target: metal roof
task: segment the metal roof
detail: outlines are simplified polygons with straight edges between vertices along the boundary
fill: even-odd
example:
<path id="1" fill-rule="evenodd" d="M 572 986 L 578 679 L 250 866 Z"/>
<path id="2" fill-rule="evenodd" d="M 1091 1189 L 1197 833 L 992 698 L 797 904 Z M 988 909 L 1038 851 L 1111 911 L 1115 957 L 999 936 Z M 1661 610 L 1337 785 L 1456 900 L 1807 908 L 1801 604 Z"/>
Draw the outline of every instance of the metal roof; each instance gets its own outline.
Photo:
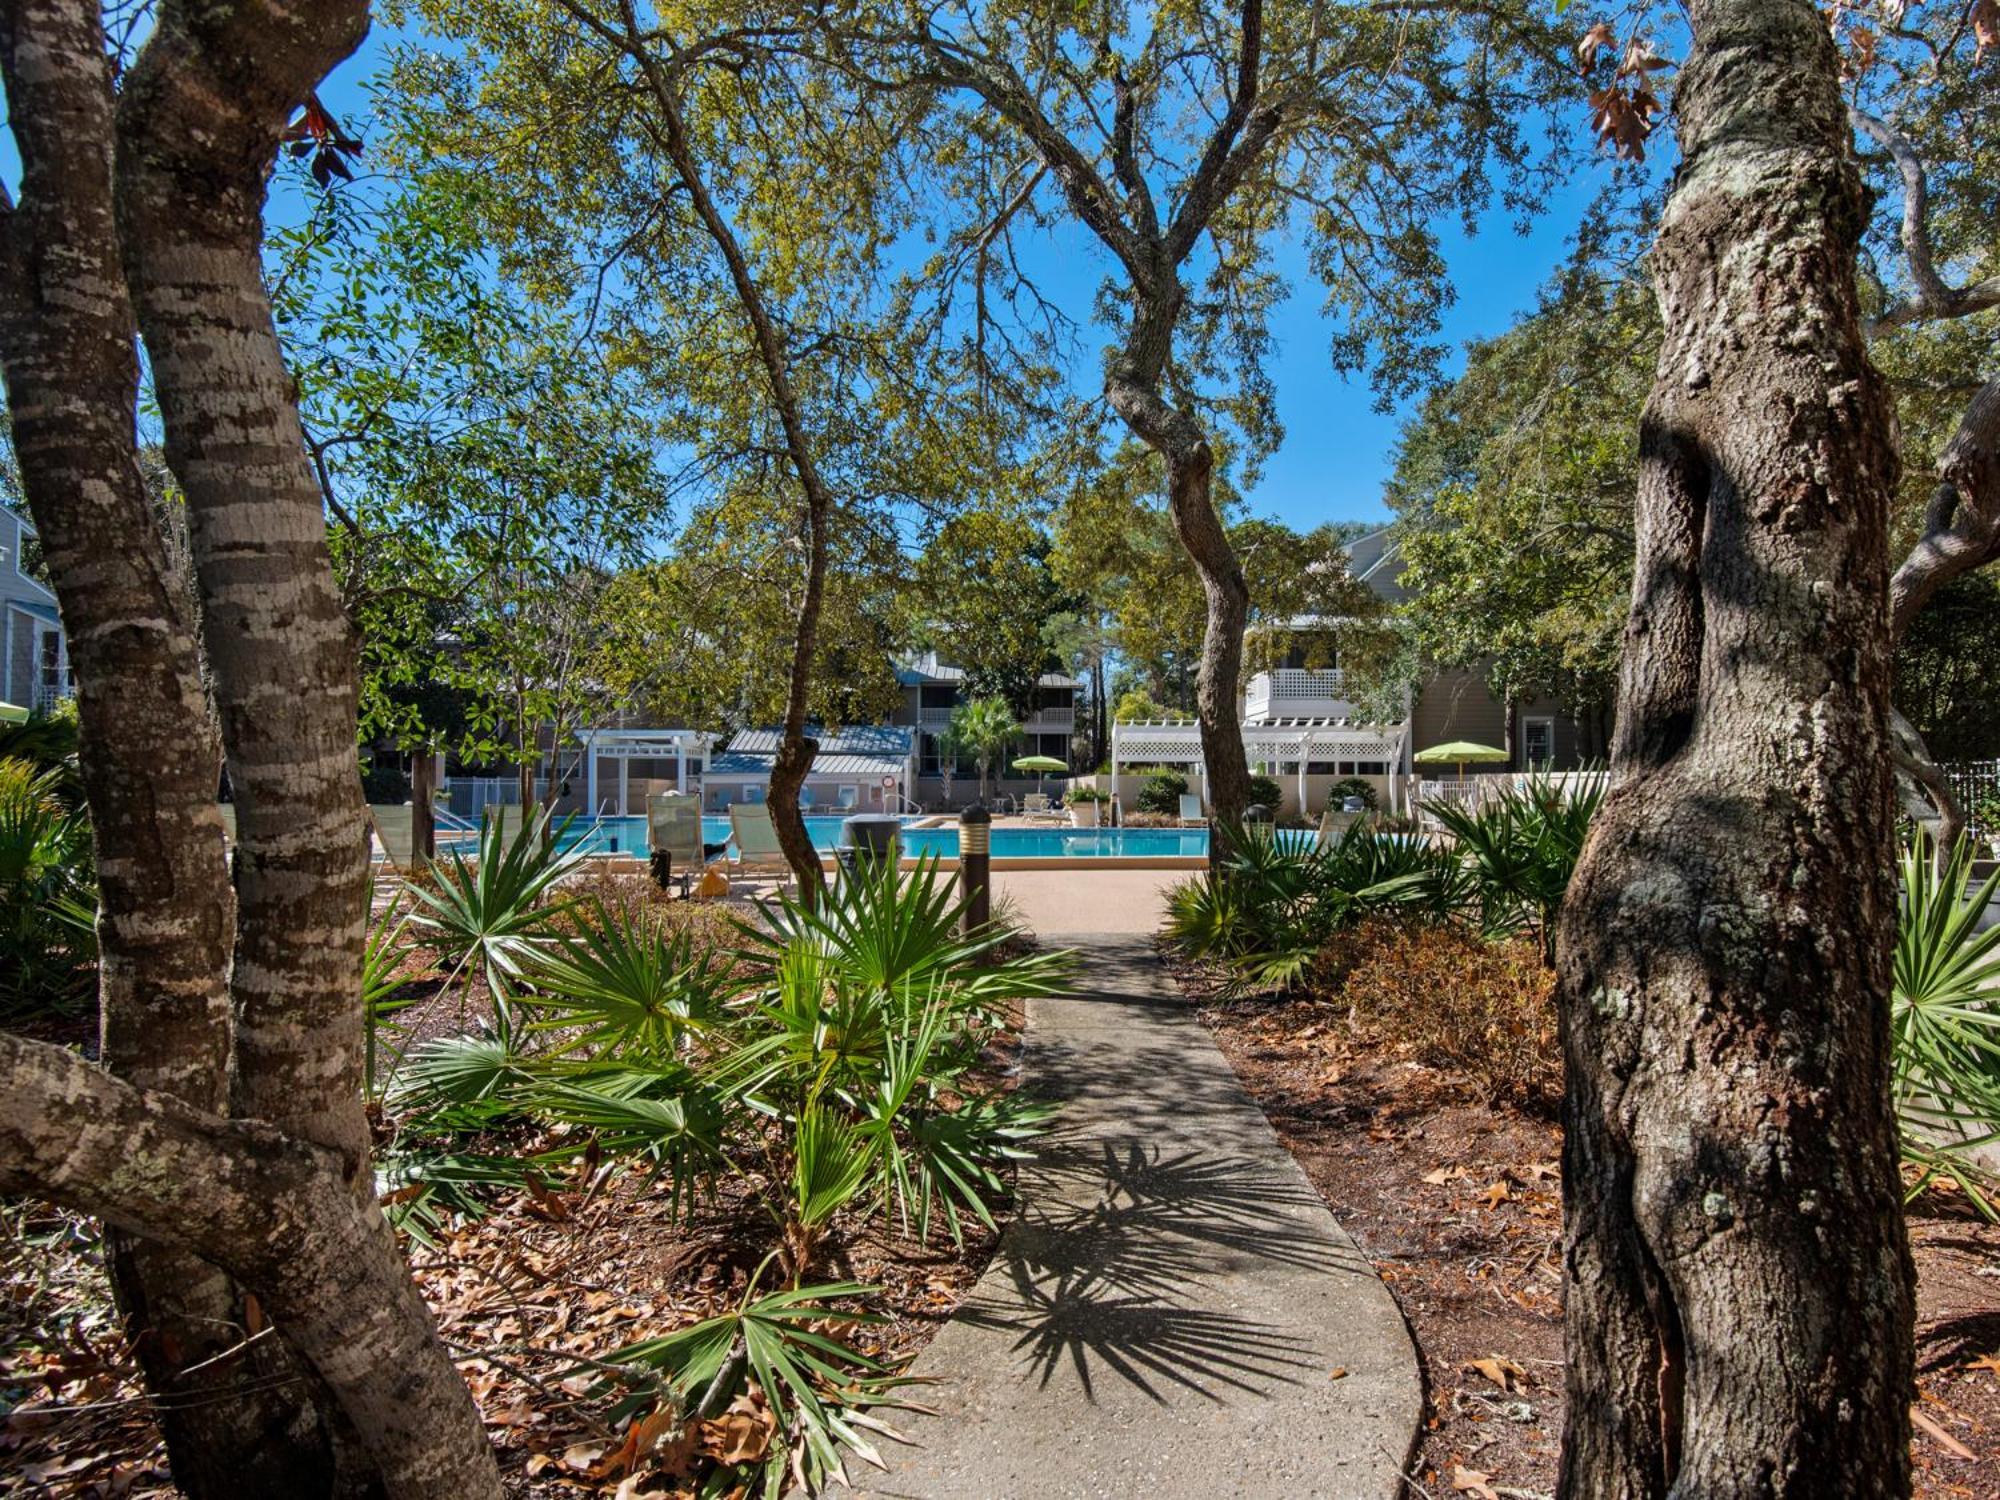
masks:
<path id="1" fill-rule="evenodd" d="M 900 776 L 907 768 L 908 756 L 839 754 L 833 755 L 816 755 L 807 779 L 825 776 Z M 768 753 L 728 753 L 714 757 L 705 772 L 710 779 L 734 776 L 767 777 L 771 772 L 774 756 Z"/>
<path id="2" fill-rule="evenodd" d="M 906 758 L 913 750 L 915 730 L 910 726 L 882 725 L 845 726 L 830 730 L 808 725 L 805 732 L 818 740 L 818 762 L 833 756 L 852 755 L 856 756 Z M 783 731 L 777 727 L 738 730 L 725 749 L 729 755 L 744 754 L 768 757 L 777 754 Z"/>

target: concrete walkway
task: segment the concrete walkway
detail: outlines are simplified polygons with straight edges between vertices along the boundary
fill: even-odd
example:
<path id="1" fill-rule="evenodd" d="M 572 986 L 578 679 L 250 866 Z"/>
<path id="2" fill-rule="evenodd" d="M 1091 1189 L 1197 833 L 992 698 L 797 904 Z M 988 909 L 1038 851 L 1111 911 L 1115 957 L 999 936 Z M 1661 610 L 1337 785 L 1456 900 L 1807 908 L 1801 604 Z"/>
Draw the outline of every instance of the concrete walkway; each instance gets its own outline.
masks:
<path id="1" fill-rule="evenodd" d="M 1062 1102 L 1057 1133 L 1022 1179 L 1022 1210 L 969 1299 L 912 1371 L 939 1382 L 911 1393 L 939 1415 L 887 1414 L 917 1445 L 882 1444 L 890 1475 L 849 1464 L 864 1493 L 901 1500 L 1110 1500 L 1114 1497 L 1319 1497 L 1324 1500 L 1393 1500 L 1420 1421 L 1420 1380 L 1414 1352 L 1395 1302 L 1325 1207 L 1172 986 L 1145 937 L 1047 935 L 1044 944 L 1082 949 L 1079 994 L 1030 1008 L 1029 1086 Z"/>

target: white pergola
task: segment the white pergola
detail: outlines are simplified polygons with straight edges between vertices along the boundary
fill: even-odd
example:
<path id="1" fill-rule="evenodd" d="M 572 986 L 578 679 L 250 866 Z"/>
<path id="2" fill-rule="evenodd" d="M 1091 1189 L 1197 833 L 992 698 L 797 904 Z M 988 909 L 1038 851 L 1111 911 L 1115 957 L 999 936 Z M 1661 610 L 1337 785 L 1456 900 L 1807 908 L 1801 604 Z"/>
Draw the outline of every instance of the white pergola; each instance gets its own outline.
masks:
<path id="1" fill-rule="evenodd" d="M 1253 766 L 1296 761 L 1299 804 L 1303 809 L 1307 795 L 1307 766 L 1315 760 L 1379 761 L 1394 770 L 1402 769 L 1407 751 L 1408 723 L 1368 723 L 1347 719 L 1320 718 L 1284 720 L 1241 725 L 1240 731 L 1247 761 Z M 1207 773 L 1198 724 L 1191 720 L 1113 723 L 1110 757 L 1111 796 L 1118 798 L 1122 765 L 1160 765 L 1185 767 L 1201 779 L 1203 799 L 1207 803 Z"/>
<path id="2" fill-rule="evenodd" d="M 618 765 L 618 808 L 621 815 L 629 811 L 629 761 L 634 758 L 653 760 L 671 754 L 675 761 L 676 790 L 687 792 L 687 769 L 691 751 L 705 766 L 714 736 L 707 732 L 676 728 L 596 728 L 579 731 L 578 739 L 584 748 L 586 775 L 586 810 L 591 817 L 599 811 L 598 782 L 599 757 L 615 760 Z"/>

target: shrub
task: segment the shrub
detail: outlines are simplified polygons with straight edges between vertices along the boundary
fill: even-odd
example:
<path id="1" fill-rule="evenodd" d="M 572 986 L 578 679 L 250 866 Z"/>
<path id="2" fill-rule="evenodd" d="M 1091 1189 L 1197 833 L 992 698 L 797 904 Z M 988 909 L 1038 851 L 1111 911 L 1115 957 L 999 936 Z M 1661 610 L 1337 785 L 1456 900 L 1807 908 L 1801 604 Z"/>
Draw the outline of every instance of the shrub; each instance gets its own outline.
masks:
<path id="1" fill-rule="evenodd" d="M 1232 988 L 1288 988 L 1301 978 L 1332 933 L 1365 915 L 1393 910 L 1419 917 L 1442 917 L 1454 911 L 1466 900 L 1464 877 L 1451 853 L 1410 837 L 1381 835 L 1360 821 L 1329 844 L 1253 826 L 1232 836 L 1211 871 L 1169 892 L 1166 937 L 1189 956 L 1223 962 L 1237 971 Z"/>
<path id="2" fill-rule="evenodd" d="M 41 770 L 25 759 L 0 759 L 0 1011 L 18 1015 L 87 1004 L 94 988 L 96 883 L 89 825 L 85 813 L 64 803 L 61 766 Z"/>
<path id="3" fill-rule="evenodd" d="M 1110 793 L 1088 784 L 1071 788 L 1067 795 L 1067 801 L 1072 804 L 1103 803 L 1110 801 Z"/>
<path id="4" fill-rule="evenodd" d="M 1139 811 L 1170 815 L 1176 814 L 1179 809 L 1179 798 L 1188 791 L 1188 783 L 1186 775 L 1173 769 L 1161 768 L 1148 772 L 1136 800 L 1136 806 Z"/>
<path id="5" fill-rule="evenodd" d="M 1373 783 L 1362 777 L 1347 777 L 1336 781 L 1329 787 L 1327 793 L 1329 805 L 1337 807 L 1348 797 L 1359 797 L 1370 811 L 1376 810 L 1379 805 L 1378 794 Z"/>
<path id="6" fill-rule="evenodd" d="M 1939 1176 L 1954 1181 L 1988 1219 L 1998 1219 L 1991 1176 L 1972 1155 L 2000 1139 L 2000 1004 L 1994 989 L 2000 982 L 2000 926 L 1981 932 L 1977 926 L 2000 887 L 2000 874 L 1975 887 L 1972 880 L 1973 846 L 1962 838 L 1947 860 L 1934 860 L 1929 839 L 1920 835 L 1902 854 L 1892 1007 L 1892 1094 L 1898 1114 L 1902 1156 L 1916 1171 L 1912 1194 Z"/>
<path id="7" fill-rule="evenodd" d="M 1434 922 L 1406 924 L 1367 921 L 1335 935 L 1316 957 L 1309 977 L 1313 990 L 1349 1004 L 1356 1022 L 1409 1049 L 1415 1061 L 1463 1075 L 1484 1099 L 1545 1113 L 1557 1108 L 1562 1094 L 1562 1073 L 1552 973 L 1542 967 L 1535 944 L 1519 939 L 1489 941 L 1459 925 Z"/>
<path id="8" fill-rule="evenodd" d="M 1477 886 L 1476 918 L 1486 935 L 1498 936 L 1526 929 L 1535 937 L 1545 963 L 1553 964 L 1554 921 L 1581 852 L 1590 822 L 1604 798 L 1605 782 L 1596 779 L 1572 790 L 1540 776 L 1483 801 L 1476 810 L 1440 803 L 1429 812 L 1454 840 L 1458 854 Z"/>
<path id="9" fill-rule="evenodd" d="M 1283 798 L 1282 790 L 1277 781 L 1268 775 L 1252 774 L 1248 782 L 1248 800 L 1250 805 L 1261 805 L 1274 811 L 1281 805 Z"/>

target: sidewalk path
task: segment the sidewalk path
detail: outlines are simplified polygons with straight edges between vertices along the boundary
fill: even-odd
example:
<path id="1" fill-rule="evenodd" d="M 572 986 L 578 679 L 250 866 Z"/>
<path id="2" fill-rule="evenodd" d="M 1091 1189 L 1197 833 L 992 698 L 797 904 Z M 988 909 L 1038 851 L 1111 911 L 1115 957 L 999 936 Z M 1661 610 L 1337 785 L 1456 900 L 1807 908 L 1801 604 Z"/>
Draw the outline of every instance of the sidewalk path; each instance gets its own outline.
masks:
<path id="1" fill-rule="evenodd" d="M 1393 1500 L 1420 1421 L 1420 1380 L 1413 1348 L 1394 1301 L 1274 1135 L 1141 936 L 1044 936 L 1045 945 L 1080 948 L 1079 994 L 1030 1007 L 1029 1086 L 1063 1103 L 1056 1135 L 1022 1179 L 1022 1210 L 969 1298 L 912 1371 L 940 1382 L 911 1392 L 940 1415 L 888 1414 L 918 1445 L 881 1444 L 890 1474 L 848 1466 L 864 1493 L 899 1500 L 1212 1500 L 1216 1497 Z"/>

